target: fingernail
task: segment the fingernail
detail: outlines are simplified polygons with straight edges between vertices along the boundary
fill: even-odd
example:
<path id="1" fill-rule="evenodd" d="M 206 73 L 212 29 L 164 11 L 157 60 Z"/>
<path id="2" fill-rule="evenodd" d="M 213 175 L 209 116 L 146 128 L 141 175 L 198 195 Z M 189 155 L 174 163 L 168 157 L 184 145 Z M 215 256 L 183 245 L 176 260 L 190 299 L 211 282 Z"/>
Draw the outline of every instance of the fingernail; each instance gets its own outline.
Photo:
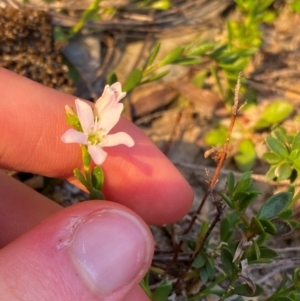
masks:
<path id="1" fill-rule="evenodd" d="M 151 249 L 149 234 L 135 217 L 127 213 L 117 209 L 108 209 L 97 212 L 90 216 L 79 226 L 75 232 L 70 251 L 73 262 L 78 272 L 91 290 L 101 296 L 106 296 L 122 287 L 130 285 L 137 277 L 146 272 L 148 265 Z"/>

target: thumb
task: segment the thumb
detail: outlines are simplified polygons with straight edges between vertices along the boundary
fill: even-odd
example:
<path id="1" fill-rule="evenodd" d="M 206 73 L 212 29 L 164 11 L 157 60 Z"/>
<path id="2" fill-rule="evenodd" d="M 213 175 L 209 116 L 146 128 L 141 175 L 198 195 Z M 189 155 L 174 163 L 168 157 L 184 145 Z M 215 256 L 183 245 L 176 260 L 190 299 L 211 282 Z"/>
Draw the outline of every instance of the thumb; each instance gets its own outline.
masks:
<path id="1" fill-rule="evenodd" d="M 69 300 L 76 301 L 83 300 L 94 301 L 99 300 L 112 301 L 123 300 L 127 294 L 133 295 L 139 282 L 147 271 L 151 262 L 153 251 L 153 242 L 150 230 L 144 222 L 132 211 L 118 204 L 107 202 L 90 201 L 78 204 L 65 209 L 49 218 L 4 248 L 0 250 L 0 294 L 6 300 L 20 300 L 24 301 L 28 300 Z"/>

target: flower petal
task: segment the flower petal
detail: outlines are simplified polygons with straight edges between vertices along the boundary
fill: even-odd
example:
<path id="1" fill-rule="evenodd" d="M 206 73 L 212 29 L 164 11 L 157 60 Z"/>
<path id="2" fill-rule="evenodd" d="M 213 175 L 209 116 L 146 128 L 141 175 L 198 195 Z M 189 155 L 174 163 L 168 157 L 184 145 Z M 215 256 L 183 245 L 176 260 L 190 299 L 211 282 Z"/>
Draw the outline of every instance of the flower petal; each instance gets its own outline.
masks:
<path id="1" fill-rule="evenodd" d="M 121 144 L 123 144 L 129 147 L 135 146 L 134 145 L 134 141 L 127 133 L 123 132 L 119 132 L 114 134 L 108 135 L 106 136 L 105 141 L 102 146 L 104 147 L 108 147 L 115 146 Z"/>
<path id="2" fill-rule="evenodd" d="M 73 129 L 70 129 L 66 131 L 61 138 L 62 141 L 66 143 L 72 143 L 87 144 L 87 138 L 85 134 L 81 132 L 79 132 Z"/>
<path id="3" fill-rule="evenodd" d="M 84 133 L 87 134 L 90 132 L 94 125 L 94 114 L 91 106 L 89 105 L 85 102 L 79 99 L 76 99 L 75 102 L 77 113 L 80 123 Z"/>
<path id="4" fill-rule="evenodd" d="M 100 145 L 89 145 L 88 147 L 88 151 L 92 158 L 95 163 L 95 164 L 100 165 L 103 163 L 106 158 L 107 154 L 102 148 Z"/>
<path id="5" fill-rule="evenodd" d="M 114 106 L 109 106 L 104 109 L 101 116 L 99 120 L 99 125 L 102 129 L 105 134 L 109 133 L 110 130 L 116 125 L 120 118 L 121 114 L 123 110 L 123 104 L 120 103 Z"/>
<path id="6" fill-rule="evenodd" d="M 117 83 L 112 84 L 110 88 L 115 92 L 116 92 L 116 101 L 119 102 L 120 100 L 126 96 L 126 92 L 122 92 L 122 90 L 121 83 L 119 82 L 115 82 Z"/>

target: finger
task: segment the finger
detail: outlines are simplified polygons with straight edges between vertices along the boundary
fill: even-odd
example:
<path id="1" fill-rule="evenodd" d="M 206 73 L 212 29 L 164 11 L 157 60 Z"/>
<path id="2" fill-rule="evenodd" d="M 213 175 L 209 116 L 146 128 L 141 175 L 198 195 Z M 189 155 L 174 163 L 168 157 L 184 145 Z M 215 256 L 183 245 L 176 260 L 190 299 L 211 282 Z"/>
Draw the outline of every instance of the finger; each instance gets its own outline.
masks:
<path id="1" fill-rule="evenodd" d="M 68 129 L 64 115 L 64 105 L 74 106 L 74 97 L 45 87 L 8 71 L 0 67 L 0 81 L 7 88 L 0 91 L 0 126 L 1 130 L 0 165 L 4 168 L 32 172 L 54 177 L 62 177 L 71 178 L 72 170 L 81 166 L 81 155 L 78 145 L 61 143 L 60 137 Z M 131 135 L 135 142 L 135 146 L 131 148 L 120 146 L 105 149 L 108 153 L 107 159 L 102 166 L 105 172 L 105 181 L 104 192 L 107 199 L 126 205 L 142 216 L 150 224 L 161 224 L 170 223 L 182 218 L 190 208 L 193 198 L 193 192 L 188 184 L 176 169 L 141 131 L 123 117 L 112 132 L 124 131 Z"/>
<path id="2" fill-rule="evenodd" d="M 33 190 L 11 177 L 0 171 L 0 194 L 1 198 L 0 205 L 0 212 L 2 212 L 0 222 L 0 248 L 2 248 L 41 222 L 41 221 L 63 209 L 61 206 Z M 123 301 L 149 301 L 149 299 L 140 287 L 138 286 L 131 291 L 129 293 Z"/>
<path id="3" fill-rule="evenodd" d="M 87 300 L 94 301 L 98 300 L 113 301 L 124 300 L 125 296 L 133 289 L 140 293 L 136 288 L 139 282 L 150 266 L 153 250 L 153 243 L 151 234 L 147 226 L 138 216 L 128 209 L 116 203 L 91 201 L 72 206 L 54 215 L 12 243 L 0 250 L 0 292 L 4 300 L 20 300 L 24 301 L 36 299 L 43 300 Z"/>
<path id="4" fill-rule="evenodd" d="M 21 235 L 46 218 L 62 209 L 62 207 L 21 183 L 15 179 L 6 175 L 0 171 L 0 210 L 1 214 L 0 223 L 0 248 L 14 240 Z"/>

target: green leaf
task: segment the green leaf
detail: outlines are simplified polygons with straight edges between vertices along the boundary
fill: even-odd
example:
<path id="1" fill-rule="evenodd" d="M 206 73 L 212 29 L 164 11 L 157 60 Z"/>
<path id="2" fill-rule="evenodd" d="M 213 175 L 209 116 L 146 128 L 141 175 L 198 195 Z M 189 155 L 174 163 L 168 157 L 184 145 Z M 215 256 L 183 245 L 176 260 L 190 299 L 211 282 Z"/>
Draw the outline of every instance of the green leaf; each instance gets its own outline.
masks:
<path id="1" fill-rule="evenodd" d="M 183 57 L 185 58 L 180 58 L 173 61 L 172 64 L 187 65 L 194 65 L 202 63 L 204 61 L 200 58 L 194 57 Z"/>
<path id="2" fill-rule="evenodd" d="M 289 192 L 281 192 L 274 195 L 267 200 L 261 208 L 257 216 L 259 218 L 270 219 L 278 215 L 286 208 L 289 203 L 291 199 L 291 193 Z"/>
<path id="3" fill-rule="evenodd" d="M 242 211 L 246 210 L 251 203 L 255 200 L 260 193 L 259 191 L 251 191 L 248 195 L 240 199 L 238 208 Z"/>
<path id="4" fill-rule="evenodd" d="M 208 275 L 205 267 L 202 267 L 199 272 L 200 278 L 203 284 L 205 284 L 208 280 Z"/>
<path id="5" fill-rule="evenodd" d="M 260 235 L 265 233 L 263 225 L 260 223 L 259 219 L 257 219 L 254 215 L 251 220 L 251 221 L 249 229 L 255 234 Z"/>
<path id="6" fill-rule="evenodd" d="M 268 152 L 264 153 L 262 157 L 267 163 L 273 165 L 271 164 L 276 164 L 282 161 L 282 158 L 275 154 L 276 153 L 271 152 Z"/>
<path id="7" fill-rule="evenodd" d="M 226 218 L 222 220 L 220 226 L 220 235 L 221 241 L 226 242 L 228 242 L 232 236 L 233 234 L 233 230 L 232 232 L 230 224 L 227 218 Z"/>
<path id="8" fill-rule="evenodd" d="M 256 256 L 257 261 L 258 260 L 261 258 L 261 253 L 258 245 L 256 241 L 254 240 L 253 239 L 253 244 Z"/>
<path id="9" fill-rule="evenodd" d="M 201 254 L 198 254 L 194 260 L 192 266 L 196 268 L 200 268 L 204 266 L 206 262 L 206 258 Z"/>
<path id="10" fill-rule="evenodd" d="M 231 292 L 230 290 L 230 295 L 234 295 L 235 294 L 248 297 L 253 297 L 261 295 L 264 291 L 262 287 L 260 285 L 256 285 L 256 289 L 254 293 L 253 292 L 251 288 L 246 284 L 240 284 L 242 285 L 237 285 Z"/>
<path id="11" fill-rule="evenodd" d="M 271 126 L 282 121 L 288 117 L 293 110 L 293 106 L 289 103 L 284 101 L 276 101 L 271 103 L 266 107 L 259 120 L 256 124 L 254 128 L 259 129 Z"/>
<path id="12" fill-rule="evenodd" d="M 144 82 L 142 83 L 148 82 L 146 83 L 151 82 L 158 80 L 162 78 L 168 74 L 169 74 L 170 70 L 167 70 L 156 74 L 148 79 Z"/>
<path id="13" fill-rule="evenodd" d="M 104 200 L 105 198 L 102 192 L 101 191 L 94 188 L 93 187 L 90 191 L 89 199 L 92 200 Z"/>
<path id="14" fill-rule="evenodd" d="M 80 182 L 82 184 L 86 187 L 87 186 L 87 182 L 85 178 L 81 172 L 78 168 L 75 168 L 73 171 L 74 175 Z"/>
<path id="15" fill-rule="evenodd" d="M 134 88 L 139 85 L 143 76 L 142 71 L 139 69 L 135 69 L 128 75 L 127 80 L 123 86 L 123 91 L 128 92 L 129 92 Z"/>
<path id="16" fill-rule="evenodd" d="M 299 222 L 295 220 L 288 220 L 288 221 L 293 228 L 294 229 L 298 228 L 299 224 Z"/>
<path id="17" fill-rule="evenodd" d="M 291 147 L 292 152 L 294 150 L 299 150 L 300 148 L 300 131 L 298 131 L 294 137 L 292 144 L 292 149 Z"/>
<path id="18" fill-rule="evenodd" d="M 250 170 L 253 166 L 256 159 L 256 152 L 253 144 L 251 140 L 245 139 L 247 140 L 242 140 L 238 146 L 238 152 L 234 157 L 236 163 L 238 167 L 241 171 L 245 171 Z"/>
<path id="19" fill-rule="evenodd" d="M 265 176 L 266 181 L 270 181 L 274 179 L 275 177 L 275 172 L 276 166 L 271 166 Z"/>
<path id="20" fill-rule="evenodd" d="M 218 191 L 223 200 L 226 202 L 228 206 L 232 208 L 232 202 L 230 198 L 224 193 L 220 191 Z"/>
<path id="21" fill-rule="evenodd" d="M 150 55 L 146 65 L 145 68 L 146 69 L 150 66 L 151 66 L 159 51 L 161 45 L 162 44 L 158 41 L 154 47 Z"/>
<path id="22" fill-rule="evenodd" d="M 221 253 L 221 259 L 224 272 L 225 272 L 228 277 L 231 277 L 233 272 L 234 267 L 233 260 L 233 255 L 231 251 L 228 248 L 224 247 L 223 246 Z"/>
<path id="23" fill-rule="evenodd" d="M 163 60 L 158 63 L 158 64 L 160 67 L 166 65 L 173 63 L 173 62 L 179 58 L 180 58 L 184 51 L 184 47 L 179 46 L 171 51 Z"/>
<path id="24" fill-rule="evenodd" d="M 209 280 L 213 280 L 215 276 L 215 272 L 214 259 L 212 257 L 208 256 L 207 255 L 207 260 L 205 266 L 207 272 L 208 278 Z"/>
<path id="25" fill-rule="evenodd" d="M 110 86 L 111 85 L 118 81 L 117 75 L 115 73 L 111 73 L 108 77 L 107 82 Z"/>
<path id="26" fill-rule="evenodd" d="M 286 130 L 282 127 L 277 127 L 277 128 L 273 130 L 271 134 L 276 138 L 283 143 L 288 143 L 288 139 Z"/>
<path id="27" fill-rule="evenodd" d="M 283 162 L 279 164 L 278 164 L 274 172 L 276 177 L 277 177 L 277 181 L 281 181 L 287 179 L 291 176 L 292 171 L 291 166 L 289 163 Z"/>
<path id="28" fill-rule="evenodd" d="M 225 143 L 227 135 L 227 129 L 223 128 L 219 128 L 211 131 L 205 136 L 205 143 L 210 146 L 218 145 L 222 145 Z"/>
<path id="29" fill-rule="evenodd" d="M 259 218 L 259 220 L 265 231 L 266 232 L 272 235 L 276 234 L 276 229 L 275 227 L 269 220 L 261 218 L 260 220 Z"/>
<path id="30" fill-rule="evenodd" d="M 270 150 L 271 150 L 280 157 L 284 158 L 288 157 L 289 153 L 287 148 L 285 145 L 275 138 L 271 136 L 268 136 L 266 139 L 266 143 Z"/>
<path id="31" fill-rule="evenodd" d="M 244 193 L 242 194 L 247 195 L 249 194 L 248 190 L 249 190 L 252 184 L 252 177 L 243 179 L 241 176 L 241 178 L 237 183 L 234 190 L 234 200 L 238 200 L 236 198 L 238 192 Z"/>
<path id="32" fill-rule="evenodd" d="M 202 55 L 214 49 L 214 44 L 207 43 L 203 43 L 194 47 L 187 52 L 187 56 Z"/>
<path id="33" fill-rule="evenodd" d="M 274 250 L 265 246 L 260 246 L 260 252 L 261 258 L 273 259 L 279 257 L 279 254 Z"/>
<path id="34" fill-rule="evenodd" d="M 234 174 L 231 172 L 230 171 L 227 177 L 227 189 L 230 197 L 232 197 L 234 192 L 235 180 Z"/>
<path id="35" fill-rule="evenodd" d="M 152 294 L 152 296 L 151 300 L 154 301 L 165 301 L 167 300 L 170 293 L 172 289 L 172 285 L 164 281 L 159 284 L 159 285 L 154 291 Z"/>
<path id="36" fill-rule="evenodd" d="M 282 236 L 290 234 L 293 230 L 293 228 L 291 224 L 287 221 L 277 217 L 271 220 L 272 224 L 275 226 L 276 230 L 276 236 Z"/>
<path id="37" fill-rule="evenodd" d="M 102 168 L 99 166 L 97 166 L 93 168 L 92 175 L 92 183 L 94 188 L 99 190 L 102 191 L 104 182 L 104 174 Z"/>

